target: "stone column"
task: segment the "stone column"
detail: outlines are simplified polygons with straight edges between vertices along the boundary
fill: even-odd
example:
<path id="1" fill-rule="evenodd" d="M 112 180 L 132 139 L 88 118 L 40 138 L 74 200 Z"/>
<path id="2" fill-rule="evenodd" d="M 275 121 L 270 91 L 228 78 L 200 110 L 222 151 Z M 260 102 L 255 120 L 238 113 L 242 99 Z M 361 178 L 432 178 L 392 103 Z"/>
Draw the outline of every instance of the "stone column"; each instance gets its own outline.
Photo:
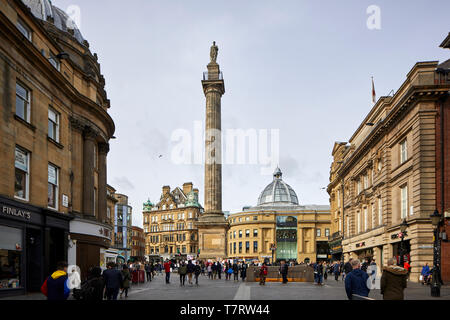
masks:
<path id="1" fill-rule="evenodd" d="M 83 149 L 83 216 L 88 217 L 95 218 L 94 201 L 94 154 L 94 150 L 96 142 L 96 138 L 97 134 L 92 128 L 86 127 L 83 133 L 84 140 Z"/>
<path id="2" fill-rule="evenodd" d="M 98 221 L 103 223 L 107 223 L 107 164 L 107 155 L 109 151 L 109 143 L 100 143 L 98 147 Z"/>

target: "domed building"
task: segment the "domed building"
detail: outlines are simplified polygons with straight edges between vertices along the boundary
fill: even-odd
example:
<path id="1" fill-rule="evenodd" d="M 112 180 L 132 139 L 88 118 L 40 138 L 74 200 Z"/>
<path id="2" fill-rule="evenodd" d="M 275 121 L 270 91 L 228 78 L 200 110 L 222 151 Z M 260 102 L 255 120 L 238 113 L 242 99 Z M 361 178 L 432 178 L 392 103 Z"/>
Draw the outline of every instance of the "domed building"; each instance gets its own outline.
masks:
<path id="1" fill-rule="evenodd" d="M 273 175 L 273 180 L 263 190 L 260 195 L 256 207 L 244 207 L 242 211 L 229 215 L 228 220 L 230 226 L 227 236 L 228 241 L 227 250 L 229 259 L 240 259 L 248 261 L 270 262 L 284 260 L 302 262 L 310 262 L 328 259 L 328 237 L 330 230 L 330 211 L 328 205 L 300 205 L 296 192 L 283 179 L 281 170 L 277 167 Z"/>
<path id="2" fill-rule="evenodd" d="M 81 268 L 81 278 L 86 278 L 89 267 L 102 265 L 103 252 L 111 246 L 113 230 L 107 208 L 107 178 L 106 161 L 109 148 L 109 140 L 114 136 L 115 126 L 109 113 L 110 103 L 105 90 L 105 83 L 96 54 L 90 51 L 89 44 L 76 25 L 63 10 L 56 7 L 48 0 L 12 0 L 0 2 L 0 100 L 2 104 L 0 111 L 0 152 L 2 160 L 0 194 L 0 234 L 8 234 L 8 242 L 0 236 L 0 261 L 9 265 L 9 270 L 0 276 L 0 295 L 22 294 L 27 291 L 39 291 L 45 276 L 55 269 L 58 261 L 66 261 Z"/>

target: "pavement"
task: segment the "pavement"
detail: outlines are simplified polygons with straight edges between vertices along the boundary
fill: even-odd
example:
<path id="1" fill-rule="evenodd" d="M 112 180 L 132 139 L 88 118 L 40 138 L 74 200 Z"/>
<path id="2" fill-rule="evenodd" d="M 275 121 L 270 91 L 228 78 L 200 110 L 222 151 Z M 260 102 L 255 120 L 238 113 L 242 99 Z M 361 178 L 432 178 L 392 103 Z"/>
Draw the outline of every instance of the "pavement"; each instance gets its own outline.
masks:
<path id="1" fill-rule="evenodd" d="M 180 287 L 178 274 L 171 274 L 171 284 L 165 284 L 165 274 L 158 275 L 150 282 L 133 285 L 129 291 L 129 295 L 127 299 L 124 298 L 120 300 L 347 300 L 344 287 L 343 281 L 336 282 L 334 278 L 325 280 L 323 286 L 318 286 L 313 283 L 297 282 L 290 282 L 286 284 L 275 282 L 267 282 L 265 286 L 261 286 L 255 282 L 235 282 L 232 280 L 226 281 L 222 276 L 222 280 L 211 280 L 202 275 L 199 278 L 199 286 L 189 285 L 186 278 L 186 286 Z M 441 286 L 441 298 L 430 297 L 430 287 L 415 283 L 408 283 L 408 287 L 405 291 L 405 300 L 450 300 L 450 286 Z M 45 300 L 45 296 L 40 293 L 36 293 L 23 296 L 7 297 L 0 300 Z M 370 292 L 369 297 L 378 300 L 383 300 L 379 290 L 374 289 Z"/>

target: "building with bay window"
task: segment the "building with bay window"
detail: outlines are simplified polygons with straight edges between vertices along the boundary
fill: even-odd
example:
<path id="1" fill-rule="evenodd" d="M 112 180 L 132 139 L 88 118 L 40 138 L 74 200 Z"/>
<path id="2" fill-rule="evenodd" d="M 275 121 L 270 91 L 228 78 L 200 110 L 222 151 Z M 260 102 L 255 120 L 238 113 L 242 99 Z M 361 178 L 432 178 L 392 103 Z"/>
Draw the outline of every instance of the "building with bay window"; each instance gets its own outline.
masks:
<path id="1" fill-rule="evenodd" d="M 329 259 L 328 236 L 330 232 L 330 213 L 328 205 L 300 205 L 297 195 L 293 189 L 283 180 L 281 171 L 278 167 L 273 174 L 273 180 L 260 194 L 257 205 L 253 207 L 244 207 L 242 212 L 230 214 L 227 219 L 230 227 L 227 233 L 227 252 L 228 258 L 248 261 L 271 262 L 273 257 L 274 262 L 282 260 L 301 262 L 307 262 L 324 261 Z"/>
<path id="2" fill-rule="evenodd" d="M 203 213 L 203 209 L 198 200 L 198 189 L 193 189 L 193 183 L 184 183 L 182 188 L 177 187 L 171 191 L 170 186 L 163 186 L 160 201 L 156 204 L 152 204 L 150 200 L 144 203 L 143 212 L 143 220 L 145 239 L 145 252 L 147 256 L 156 256 L 168 259 L 187 258 L 188 255 L 195 257 L 199 254 L 198 235 L 196 224 L 199 216 Z"/>
<path id="3" fill-rule="evenodd" d="M 81 267 L 83 279 L 90 266 L 99 265 L 100 249 L 110 247 L 112 227 L 106 216 L 106 160 L 109 148 L 109 141 L 115 130 L 114 123 L 108 112 L 110 104 L 104 89 L 105 81 L 101 73 L 97 55 L 89 50 L 89 45 L 75 25 L 69 22 L 67 14 L 47 0 L 13 0 L 0 2 L 0 139 L 0 249 L 0 295 L 20 294 L 29 291 L 38 291 L 44 280 L 56 267 L 57 261 L 64 260 Z"/>

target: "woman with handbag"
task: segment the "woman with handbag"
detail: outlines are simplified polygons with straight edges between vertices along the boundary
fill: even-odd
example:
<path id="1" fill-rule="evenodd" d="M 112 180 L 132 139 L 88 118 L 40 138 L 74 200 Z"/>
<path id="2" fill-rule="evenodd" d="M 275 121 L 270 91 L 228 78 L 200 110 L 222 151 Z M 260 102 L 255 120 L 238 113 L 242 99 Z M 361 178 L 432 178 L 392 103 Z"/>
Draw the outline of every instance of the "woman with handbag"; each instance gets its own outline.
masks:
<path id="1" fill-rule="evenodd" d="M 128 296 L 128 291 L 130 287 L 131 275 L 128 267 L 125 263 L 121 272 L 122 276 L 122 289 L 120 294 L 120 298 L 122 298 L 123 293 L 125 293 L 125 298 L 129 297 Z"/>

